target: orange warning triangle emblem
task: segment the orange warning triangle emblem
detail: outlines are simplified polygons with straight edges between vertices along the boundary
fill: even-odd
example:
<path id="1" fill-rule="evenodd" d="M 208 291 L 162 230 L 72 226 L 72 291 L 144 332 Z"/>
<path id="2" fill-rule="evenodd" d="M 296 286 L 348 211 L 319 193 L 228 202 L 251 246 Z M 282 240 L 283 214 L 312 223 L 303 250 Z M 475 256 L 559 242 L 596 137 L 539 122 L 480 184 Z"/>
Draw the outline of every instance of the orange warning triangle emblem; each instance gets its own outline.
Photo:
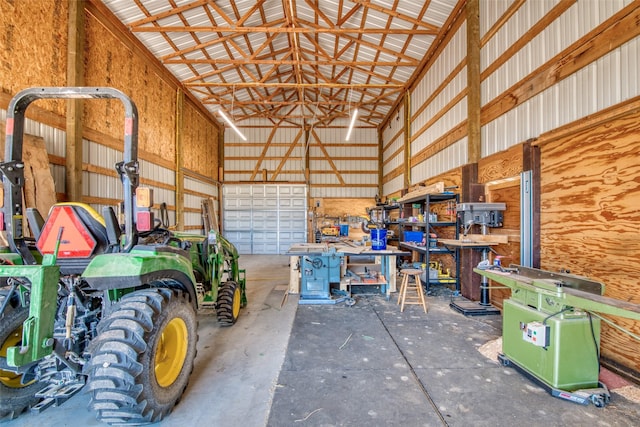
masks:
<path id="1" fill-rule="evenodd" d="M 36 245 L 42 254 L 52 254 L 54 253 L 60 228 L 63 228 L 58 254 L 58 258 L 80 258 L 89 257 L 92 253 L 96 246 L 96 241 L 83 222 L 79 219 L 74 210 L 73 206 L 54 206 Z"/>

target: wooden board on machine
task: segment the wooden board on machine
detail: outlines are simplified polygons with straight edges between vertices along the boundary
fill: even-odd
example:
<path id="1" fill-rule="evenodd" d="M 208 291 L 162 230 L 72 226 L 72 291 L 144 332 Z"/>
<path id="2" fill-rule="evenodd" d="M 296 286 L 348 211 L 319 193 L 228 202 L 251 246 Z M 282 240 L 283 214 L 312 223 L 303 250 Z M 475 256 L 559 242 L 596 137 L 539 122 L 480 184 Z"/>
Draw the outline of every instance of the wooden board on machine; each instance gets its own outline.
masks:
<path id="1" fill-rule="evenodd" d="M 423 187 L 419 187 L 409 192 L 397 201 L 402 202 L 406 200 L 410 200 L 420 196 L 424 196 L 430 194 L 439 194 L 444 192 L 444 182 L 436 182 L 436 183 Z"/>

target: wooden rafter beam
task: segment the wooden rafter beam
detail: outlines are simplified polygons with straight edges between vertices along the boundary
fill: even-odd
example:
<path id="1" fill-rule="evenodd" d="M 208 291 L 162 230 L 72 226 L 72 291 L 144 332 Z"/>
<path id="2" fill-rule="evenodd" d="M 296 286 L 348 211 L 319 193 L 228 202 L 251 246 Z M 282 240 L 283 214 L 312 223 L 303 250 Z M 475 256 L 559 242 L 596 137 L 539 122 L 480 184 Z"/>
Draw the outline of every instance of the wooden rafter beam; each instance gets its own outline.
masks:
<path id="1" fill-rule="evenodd" d="M 396 10 L 390 9 L 374 4 L 369 0 L 350 0 L 354 3 L 360 4 L 366 8 L 378 11 L 388 15 L 405 21 L 415 25 L 419 27 L 426 28 L 434 32 L 433 34 L 437 34 L 440 32 L 440 28 L 432 24 L 427 23 L 420 20 L 417 20 L 407 15 L 397 12 Z"/>
<path id="2" fill-rule="evenodd" d="M 335 28 L 333 23 L 330 18 L 326 16 L 323 12 L 318 6 L 318 5 L 313 3 L 309 0 L 305 0 L 305 2 L 315 13 L 316 19 L 319 20 L 320 18 L 331 28 Z"/>
<path id="3" fill-rule="evenodd" d="M 301 57 L 299 35 L 295 33 L 288 33 L 289 44 L 292 50 L 292 55 L 295 62 L 292 67 L 295 80 L 299 84 L 294 87 L 298 94 L 298 100 L 304 100 L 304 87 L 298 85 L 303 82 L 303 76 L 302 67 L 300 63 Z M 298 27 L 295 1 L 293 0 L 281 0 L 282 2 L 288 28 L 293 28 Z"/>
<path id="4" fill-rule="evenodd" d="M 410 61 L 414 59 L 404 54 L 405 53 L 395 51 L 378 45 L 378 44 L 363 40 L 362 38 L 356 37 L 346 33 L 341 34 L 340 38 L 353 41 L 358 44 L 368 47 L 374 50 L 383 52 L 393 57 L 401 58 L 405 60 Z M 312 27 L 316 25 L 310 21 L 298 20 L 305 25 Z M 362 34 L 358 34 L 358 36 L 362 36 Z"/>
<path id="5" fill-rule="evenodd" d="M 219 37 L 213 40 L 186 48 L 164 56 L 159 59 L 166 60 L 178 56 L 202 50 L 202 49 L 220 44 L 223 44 L 230 40 L 245 34 L 241 32 L 234 32 L 230 34 L 224 35 L 218 30 Z M 273 21 L 273 25 L 281 25 L 286 24 L 286 20 Z"/>
<path id="6" fill-rule="evenodd" d="M 326 162 L 327 161 L 341 185 L 345 186 L 345 183 L 340 172 L 339 172 L 332 159 L 332 158 L 326 150 L 321 141 L 321 137 L 320 139 L 313 128 L 311 132 L 316 141 L 317 144 L 315 144 L 322 152 L 325 157 Z"/>
<path id="7" fill-rule="evenodd" d="M 250 180 L 254 180 L 260 168 L 268 150 L 278 129 L 277 127 L 273 127 L 263 147 L 262 151 L 258 160 L 255 165 L 251 175 Z"/>
<path id="8" fill-rule="evenodd" d="M 289 147 L 286 153 L 282 156 L 278 165 L 276 169 L 272 175 L 270 180 L 274 182 L 287 162 L 291 160 L 290 156 L 293 151 L 296 147 L 299 141 L 303 135 L 304 129 L 300 127 L 300 130 L 293 141 L 291 142 Z"/>
<path id="9" fill-rule="evenodd" d="M 351 8 L 352 9 L 348 12 L 341 18 L 337 21 L 337 26 L 341 27 L 343 25 L 347 22 L 362 8 L 362 4 L 356 4 Z"/>
<path id="10" fill-rule="evenodd" d="M 151 15 L 147 14 L 147 17 L 130 23 L 129 26 L 131 28 L 143 25 L 163 19 L 186 11 L 205 5 L 210 2 L 207 0 L 200 0 L 178 7 L 174 7 L 158 14 Z"/>
<path id="11" fill-rule="evenodd" d="M 231 33 L 235 35 L 246 33 L 261 33 L 274 34 L 287 33 L 310 34 L 373 34 L 410 35 L 435 35 L 437 32 L 430 30 L 395 29 L 353 28 L 336 28 L 316 27 L 312 28 L 302 27 L 272 27 L 268 26 L 252 27 L 238 27 L 234 26 L 230 27 L 212 26 L 160 26 L 156 27 L 130 27 L 130 30 L 135 33 L 210 33 L 214 32 L 221 33 Z"/>
<path id="12" fill-rule="evenodd" d="M 238 88 L 251 87 L 284 87 L 295 88 L 299 86 L 307 88 L 333 88 L 346 89 L 377 88 L 399 89 L 405 86 L 401 83 L 373 83 L 365 84 L 351 83 L 305 83 L 287 82 L 279 83 L 257 82 L 228 82 L 224 83 L 216 82 L 190 82 L 185 84 L 185 86 L 194 87 L 234 87 Z"/>
<path id="13" fill-rule="evenodd" d="M 259 102 L 263 105 L 296 105 L 300 106 L 309 105 L 314 105 L 317 103 L 313 101 L 275 101 L 263 100 Z M 229 105 L 233 102 L 237 105 L 253 105 L 256 103 L 252 101 L 235 101 L 224 99 L 219 100 L 203 100 L 203 104 L 214 104 Z M 331 100 L 329 101 L 323 101 L 322 104 L 325 105 L 338 105 L 342 106 L 355 105 L 347 101 Z M 376 102 L 379 104 L 391 106 L 394 104 L 390 101 L 381 101 L 382 100 Z"/>
<path id="14" fill-rule="evenodd" d="M 410 61 L 352 61 L 348 62 L 344 61 L 328 60 L 307 60 L 303 59 L 299 61 L 292 60 L 272 59 L 252 59 L 250 64 L 271 65 L 292 65 L 296 63 L 303 65 L 336 66 L 346 66 L 350 67 L 367 66 L 396 67 L 416 67 L 420 62 L 416 60 Z M 211 59 L 173 59 L 164 61 L 163 64 L 220 64 L 243 65 L 247 63 L 247 59 L 229 59 L 225 58 Z"/>

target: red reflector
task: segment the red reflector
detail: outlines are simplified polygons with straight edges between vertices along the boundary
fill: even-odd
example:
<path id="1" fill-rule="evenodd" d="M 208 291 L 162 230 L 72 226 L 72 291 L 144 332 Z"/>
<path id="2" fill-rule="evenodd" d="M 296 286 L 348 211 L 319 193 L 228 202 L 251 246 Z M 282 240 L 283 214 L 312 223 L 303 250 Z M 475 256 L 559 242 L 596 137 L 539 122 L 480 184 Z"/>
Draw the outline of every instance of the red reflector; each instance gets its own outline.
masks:
<path id="1" fill-rule="evenodd" d="M 14 125 L 14 119 L 12 118 L 7 118 L 6 123 L 6 128 L 5 135 L 7 136 L 11 136 L 13 135 Z"/>
<path id="2" fill-rule="evenodd" d="M 137 230 L 142 232 L 152 230 L 152 216 L 150 211 L 139 211 L 136 216 L 136 220 Z"/>
<path id="3" fill-rule="evenodd" d="M 59 229 L 63 228 L 58 254 L 58 258 L 80 258 L 89 257 L 95 248 L 97 243 L 85 225 L 78 217 L 72 206 L 54 206 L 36 245 L 42 254 L 53 254 L 55 250 Z"/>
<path id="4" fill-rule="evenodd" d="M 125 129 L 124 131 L 125 135 L 132 135 L 133 131 L 133 119 L 129 117 L 128 117 L 126 118 L 125 119 Z"/>
<path id="5" fill-rule="evenodd" d="M 4 214 L 4 212 L 0 211 L 0 231 L 5 231 Z"/>

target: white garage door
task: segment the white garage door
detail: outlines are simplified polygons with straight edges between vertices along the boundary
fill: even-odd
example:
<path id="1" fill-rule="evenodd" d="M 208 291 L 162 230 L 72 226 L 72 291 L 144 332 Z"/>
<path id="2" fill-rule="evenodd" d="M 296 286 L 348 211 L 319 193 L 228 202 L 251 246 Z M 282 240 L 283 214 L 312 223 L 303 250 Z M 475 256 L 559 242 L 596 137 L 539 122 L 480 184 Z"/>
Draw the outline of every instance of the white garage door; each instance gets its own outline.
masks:
<path id="1" fill-rule="evenodd" d="M 303 185 L 269 184 L 232 184 L 223 186 L 223 232 L 226 238 L 233 243 L 241 254 L 284 254 L 293 243 L 305 242 L 307 234 L 307 187 Z"/>

